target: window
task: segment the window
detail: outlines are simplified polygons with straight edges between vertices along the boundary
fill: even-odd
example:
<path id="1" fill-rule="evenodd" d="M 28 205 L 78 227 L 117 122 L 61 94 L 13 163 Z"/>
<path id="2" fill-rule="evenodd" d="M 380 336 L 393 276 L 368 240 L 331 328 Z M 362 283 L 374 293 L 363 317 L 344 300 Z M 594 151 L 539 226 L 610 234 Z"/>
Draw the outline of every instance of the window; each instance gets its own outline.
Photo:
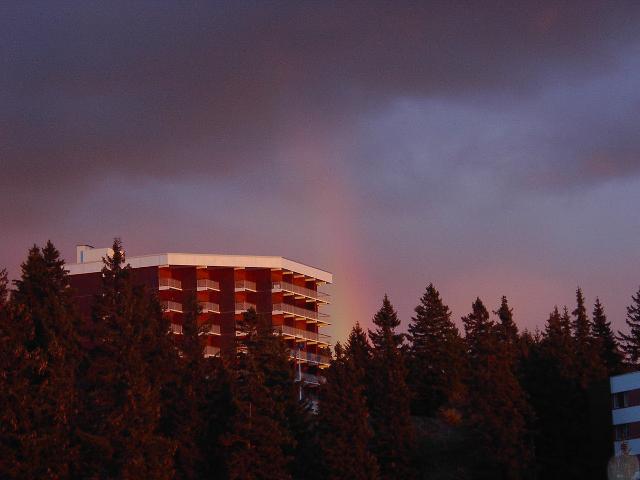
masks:
<path id="1" fill-rule="evenodd" d="M 619 392 L 621 393 L 616 393 L 612 395 L 613 401 L 613 408 L 615 409 L 622 408 L 626 408 L 628 405 L 628 399 L 627 392 Z"/>

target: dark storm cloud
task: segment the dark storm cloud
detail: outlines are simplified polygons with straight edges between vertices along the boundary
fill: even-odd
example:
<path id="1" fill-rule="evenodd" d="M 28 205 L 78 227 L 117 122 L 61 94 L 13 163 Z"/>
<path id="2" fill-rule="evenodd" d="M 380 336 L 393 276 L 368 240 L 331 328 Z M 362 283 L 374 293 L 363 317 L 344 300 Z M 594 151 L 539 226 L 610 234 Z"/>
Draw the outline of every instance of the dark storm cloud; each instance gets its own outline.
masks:
<path id="1" fill-rule="evenodd" d="M 13 203 L 13 213 L 24 217 L 35 212 L 29 195 L 46 196 L 50 205 L 64 205 L 87 193 L 92 182 L 125 177 L 145 177 L 167 182 L 179 178 L 234 179 L 248 169 L 268 170 L 278 159 L 274 139 L 285 136 L 291 111 L 307 117 L 311 129 L 348 118 L 355 122 L 368 112 L 381 112 L 397 98 L 430 98 L 471 99 L 538 96 L 549 84 L 580 84 L 584 79 L 603 75 L 619 67 L 617 53 L 637 42 L 638 2 L 579 2 L 241 2 L 184 4 L 176 2 L 54 2 L 5 4 L 1 9 L 0 47 L 2 56 L 0 133 L 2 164 L 0 186 Z M 601 131 L 601 142 L 579 152 L 566 164 L 554 166 L 554 158 L 547 165 L 553 178 L 573 161 L 576 171 L 636 172 L 639 147 L 635 130 Z M 576 132 L 577 139 L 592 132 L 588 129 Z"/>

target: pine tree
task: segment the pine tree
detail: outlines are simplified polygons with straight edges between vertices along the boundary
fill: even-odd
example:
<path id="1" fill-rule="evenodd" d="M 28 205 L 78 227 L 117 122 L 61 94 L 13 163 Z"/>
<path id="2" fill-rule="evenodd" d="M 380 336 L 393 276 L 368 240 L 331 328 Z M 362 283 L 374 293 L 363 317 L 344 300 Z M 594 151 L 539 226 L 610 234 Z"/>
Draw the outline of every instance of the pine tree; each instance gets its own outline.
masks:
<path id="1" fill-rule="evenodd" d="M 599 439 L 592 436 L 590 395 L 592 386 L 606 378 L 598 354 L 584 306 L 584 299 L 578 289 L 577 298 L 577 308 L 573 311 L 575 321 L 571 322 L 566 306 L 562 315 L 555 309 L 550 316 L 543 340 L 537 353 L 536 362 L 531 362 L 528 386 L 537 413 L 539 434 L 536 443 L 536 451 L 542 478 L 552 476 L 561 471 L 571 478 L 588 478 L 599 475 L 600 451 L 597 447 Z M 585 335 L 585 324 L 590 329 Z"/>
<path id="2" fill-rule="evenodd" d="M 369 416 L 363 386 L 359 382 L 360 374 L 353 358 L 348 357 L 338 342 L 335 348 L 335 357 L 326 373 L 327 383 L 321 387 L 318 420 L 323 463 L 323 477 L 332 480 L 375 480 L 378 476 L 378 468 L 375 457 L 369 451 L 369 443 L 372 437 L 372 432 L 369 425 Z"/>
<path id="3" fill-rule="evenodd" d="M 500 322 L 498 326 L 499 338 L 505 343 L 511 347 L 515 347 L 518 340 L 518 329 L 513 319 L 513 309 L 509 306 L 508 301 L 506 296 L 502 296 L 500 307 L 494 312 L 498 317 Z"/>
<path id="4" fill-rule="evenodd" d="M 5 419 L 10 421 L 9 430 L 1 434 L 13 439 L 13 452 L 2 452 L 8 455 L 0 464 L 0 476 L 14 476 L 22 478 L 63 478 L 71 475 L 70 466 L 75 463 L 77 451 L 73 440 L 75 413 L 77 405 L 76 391 L 74 387 L 78 353 L 75 331 L 78 318 L 71 299 L 64 263 L 52 243 L 48 241 L 43 250 L 34 245 L 21 268 L 21 277 L 15 282 L 16 288 L 11 298 L 11 324 L 4 323 L 4 347 L 9 347 L 3 362 L 9 362 L 2 367 L 12 371 L 5 370 L 7 385 L 6 400 L 18 401 L 14 406 L 10 406 Z M 6 293 L 6 284 L 3 278 L 3 289 Z"/>
<path id="5" fill-rule="evenodd" d="M 264 316 L 258 316 L 252 308 L 245 314 L 240 326 L 240 349 L 233 369 L 234 379 L 233 401 L 235 408 L 235 413 L 231 421 L 230 432 L 221 439 L 227 451 L 227 468 L 230 479 L 284 479 L 291 478 L 290 467 L 296 442 L 288 428 L 286 402 L 282 401 L 285 396 L 292 393 L 293 375 L 288 362 L 288 353 L 281 337 L 273 335 L 270 323 Z"/>
<path id="6" fill-rule="evenodd" d="M 225 437 L 231 430 L 235 412 L 234 407 L 233 384 L 234 372 L 225 361 L 216 357 L 210 357 L 205 360 L 205 375 L 203 379 L 203 402 L 200 416 L 202 424 L 199 430 L 198 443 L 203 461 L 199 469 L 201 478 L 212 480 L 227 480 L 229 477 L 226 464 L 226 449 L 223 443 Z"/>
<path id="7" fill-rule="evenodd" d="M 622 369 L 622 364 L 623 358 L 611 327 L 611 323 L 607 319 L 604 308 L 598 298 L 596 298 L 593 313 L 592 334 L 595 339 L 601 361 L 606 366 L 607 376 L 611 376 L 620 373 Z"/>
<path id="8" fill-rule="evenodd" d="M 372 347 L 368 339 L 367 335 L 357 321 L 350 333 L 346 343 L 345 352 L 350 359 L 356 369 L 359 373 L 359 383 L 365 386 L 364 394 L 367 395 L 367 390 L 368 386 L 367 377 L 371 370 Z"/>
<path id="9" fill-rule="evenodd" d="M 25 326 L 18 328 L 13 310 L 8 301 L 8 281 L 5 269 L 0 274 L 0 478 L 26 478 L 24 463 L 29 461 L 22 449 L 22 440 L 25 430 L 29 428 L 28 418 L 29 404 L 29 386 L 27 380 L 27 376 L 22 374 L 27 356 L 25 347 L 27 338 Z"/>
<path id="10" fill-rule="evenodd" d="M 394 330 L 401 324 L 386 294 L 382 306 L 373 318 L 373 322 L 376 327 L 374 331 L 368 330 L 372 345 L 372 370 L 369 403 L 374 433 L 373 446 L 381 471 L 381 478 L 390 479 L 411 477 L 413 473 L 410 463 L 415 437 L 410 415 L 410 394 L 406 381 L 407 374 L 401 349 L 403 337 Z"/>
<path id="11" fill-rule="evenodd" d="M 565 378 L 569 379 L 574 377 L 574 366 L 576 361 L 574 353 L 574 344 L 571 335 L 570 318 L 566 305 L 561 316 L 557 307 L 552 311 L 548 319 L 545 329 L 543 344 L 548 357 L 553 359 L 557 366 L 560 374 Z"/>
<path id="12" fill-rule="evenodd" d="M 465 327 L 468 356 L 469 388 L 468 415 L 470 424 L 480 437 L 482 447 L 481 452 L 487 464 L 488 472 L 478 472 L 478 477 L 495 476 L 510 479 L 523 478 L 532 460 L 532 451 L 530 443 L 528 428 L 531 410 L 524 392 L 514 372 L 511 353 L 502 337 L 504 331 L 489 318 L 489 313 L 478 297 L 472 306 L 472 312 L 462 319 Z"/>
<path id="13" fill-rule="evenodd" d="M 430 283 L 415 310 L 415 315 L 408 327 L 410 342 L 409 357 L 410 373 L 409 382 L 414 393 L 414 410 L 416 414 L 433 416 L 441 407 L 450 404 L 459 404 L 463 394 L 464 345 L 457 328 L 451 320 L 451 313 L 447 305 L 443 303 L 439 293 Z"/>
<path id="14" fill-rule="evenodd" d="M 492 334 L 494 331 L 495 324 L 489 317 L 489 313 L 480 298 L 477 298 L 472 305 L 472 312 L 466 316 L 462 318 L 465 331 L 465 340 L 469 357 L 471 363 L 492 353 L 495 338 Z"/>
<path id="15" fill-rule="evenodd" d="M 6 269 L 3 268 L 0 272 L 0 309 L 4 309 L 7 303 L 8 297 L 8 277 Z"/>
<path id="16" fill-rule="evenodd" d="M 626 356 L 626 359 L 630 366 L 637 369 L 640 365 L 640 286 L 638 290 L 632 297 L 632 301 L 631 305 L 627 306 L 626 323 L 629 330 L 629 334 L 618 332 L 622 343 L 622 348 Z"/>
<path id="17" fill-rule="evenodd" d="M 540 478 L 554 478 L 561 472 L 572 472 L 569 478 L 577 478 L 574 467 L 576 450 L 581 447 L 581 443 L 575 437 L 575 410 L 580 401 L 577 382 L 574 372 L 573 340 L 571 336 L 569 312 L 565 307 L 562 315 L 556 306 L 548 317 L 542 339 L 532 350 L 525 368 L 527 390 L 536 414 L 537 434 L 535 440 L 536 459 Z"/>
<path id="18" fill-rule="evenodd" d="M 79 475 L 84 478 L 174 478 L 173 460 L 175 448 L 173 442 L 160 433 L 162 405 L 161 394 L 166 381 L 167 362 L 174 354 L 168 335 L 168 324 L 157 300 L 142 288 L 133 285 L 130 266 L 126 265 L 120 240 L 116 239 L 113 245 L 113 255 L 105 259 L 101 289 L 95 300 L 91 321 L 85 333 L 86 353 L 80 372 L 83 392 L 83 404 L 80 414 L 82 429 L 80 433 L 82 456 Z"/>
<path id="19" fill-rule="evenodd" d="M 584 390 L 594 381 L 602 379 L 606 376 L 605 369 L 597 355 L 598 351 L 592 333 L 592 325 L 587 315 L 584 297 L 581 289 L 579 287 L 576 292 L 576 308 L 572 313 L 574 319 L 572 323 L 575 357 L 576 362 L 575 367 L 578 380 Z"/>
<path id="20" fill-rule="evenodd" d="M 164 436 L 173 440 L 176 446 L 174 459 L 176 479 L 195 479 L 201 477 L 204 459 L 201 453 L 202 446 L 200 440 L 202 436 L 201 429 L 204 422 L 203 413 L 206 374 L 204 353 L 197 321 L 200 311 L 196 297 L 192 293 L 183 304 L 182 335 L 172 335 L 175 350 L 180 353 L 175 357 L 170 374 L 170 382 L 164 385 L 162 397 L 163 410 L 161 424 L 161 430 Z"/>

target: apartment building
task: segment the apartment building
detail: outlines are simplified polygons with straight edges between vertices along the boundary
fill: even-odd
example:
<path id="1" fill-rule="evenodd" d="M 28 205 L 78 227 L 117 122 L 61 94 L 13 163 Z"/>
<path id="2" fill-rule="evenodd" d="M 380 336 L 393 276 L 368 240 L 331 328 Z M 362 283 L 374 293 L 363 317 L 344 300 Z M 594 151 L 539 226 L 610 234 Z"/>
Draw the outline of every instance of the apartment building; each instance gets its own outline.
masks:
<path id="1" fill-rule="evenodd" d="M 333 281 L 331 273 L 281 257 L 207 254 L 165 253 L 126 257 L 126 263 L 131 265 L 134 281 L 156 291 L 170 323 L 171 332 L 176 335 L 182 334 L 183 304 L 194 293 L 201 308 L 198 321 L 204 339 L 206 356 L 228 355 L 235 353 L 236 324 L 249 308 L 254 308 L 258 314 L 270 316 L 274 330 L 282 334 L 288 346 L 292 360 L 296 363 L 296 373 L 299 380 L 309 386 L 318 385 L 322 379 L 319 371 L 329 366 L 328 350 L 331 338 L 320 330 L 330 324 L 329 316 L 321 310 L 329 303 L 329 296 L 318 288 Z M 93 297 L 100 287 L 100 272 L 103 267 L 102 258 L 113 253 L 109 248 L 97 248 L 87 245 L 78 245 L 76 263 L 67 265 L 71 285 L 77 293 L 80 306 L 86 313 L 90 310 Z"/>
<path id="2" fill-rule="evenodd" d="M 640 371 L 610 377 L 610 388 L 612 404 L 612 419 L 614 430 L 614 449 L 616 455 L 620 455 L 622 450 L 621 448 L 623 441 L 627 444 L 629 453 L 637 456 L 640 455 Z"/>

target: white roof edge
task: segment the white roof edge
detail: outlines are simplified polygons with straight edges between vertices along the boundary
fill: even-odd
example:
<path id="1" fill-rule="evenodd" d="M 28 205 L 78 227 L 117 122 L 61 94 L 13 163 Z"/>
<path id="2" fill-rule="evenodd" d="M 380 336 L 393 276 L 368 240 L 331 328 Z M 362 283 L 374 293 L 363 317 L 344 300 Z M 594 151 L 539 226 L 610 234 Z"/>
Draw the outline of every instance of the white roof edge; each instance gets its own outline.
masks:
<path id="1" fill-rule="evenodd" d="M 280 269 L 292 271 L 329 283 L 333 283 L 333 275 L 323 270 L 290 260 L 284 257 L 274 256 L 227 255 L 215 254 L 170 253 L 126 257 L 126 261 L 134 268 L 138 268 L 167 265 L 183 266 L 209 266 Z M 69 275 L 100 272 L 103 266 L 103 262 L 93 262 L 68 264 Z"/>

